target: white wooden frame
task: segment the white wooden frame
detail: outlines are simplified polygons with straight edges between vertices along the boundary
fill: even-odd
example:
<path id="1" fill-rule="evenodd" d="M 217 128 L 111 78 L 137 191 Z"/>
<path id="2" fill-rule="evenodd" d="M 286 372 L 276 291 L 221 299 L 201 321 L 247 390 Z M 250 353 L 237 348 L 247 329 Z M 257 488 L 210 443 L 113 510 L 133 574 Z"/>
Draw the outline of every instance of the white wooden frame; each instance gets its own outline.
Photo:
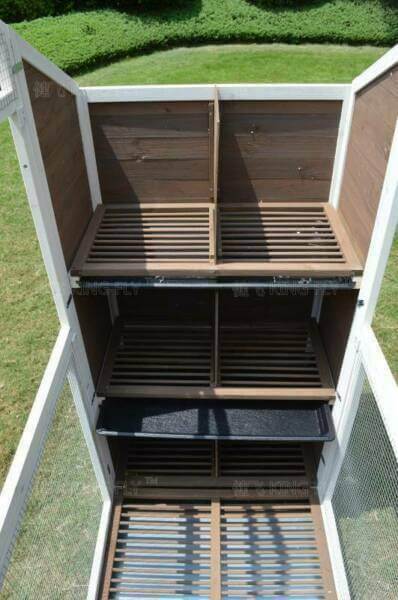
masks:
<path id="1" fill-rule="evenodd" d="M 88 597 L 94 599 L 97 595 L 111 510 L 114 485 L 114 470 L 107 442 L 95 434 L 98 404 L 85 350 L 57 229 L 24 71 L 20 70 L 14 77 L 17 94 L 19 110 L 11 116 L 10 123 L 36 230 L 61 326 L 61 331 L 53 352 L 0 498 L 0 574 L 3 574 L 20 516 L 39 457 L 40 443 L 49 427 L 51 410 L 55 405 L 67 372 L 76 407 L 103 501 L 103 511 L 93 563 Z M 0 22 L 0 27 L 7 30 L 15 63 L 26 61 L 74 95 L 76 99 L 93 207 L 100 203 L 101 199 L 86 97 L 74 81 Z"/>
<path id="2" fill-rule="evenodd" d="M 318 486 L 330 555 L 339 597 L 348 600 L 350 596 L 332 504 L 332 499 L 337 480 L 341 469 L 358 407 L 364 380 L 362 374 L 365 372 L 374 394 L 388 434 L 398 460 L 398 387 L 372 329 L 371 325 L 398 222 L 398 121 L 394 134 L 378 210 L 359 295 L 358 307 L 355 314 L 337 388 L 337 399 L 332 413 L 336 430 L 336 439 L 334 443 L 325 445 L 318 471 Z M 334 186 L 331 201 L 337 207 L 341 187 L 356 93 L 362 89 L 398 62 L 398 46 L 395 47 L 355 80 L 347 105 L 347 127 L 343 133 L 339 156 L 335 166 Z"/>
<path id="3" fill-rule="evenodd" d="M 187 101 L 214 101 L 214 92 L 215 86 L 221 100 L 272 100 L 276 101 L 283 100 L 345 100 L 351 84 L 216 84 L 199 84 L 197 85 L 159 85 L 86 87 L 82 88 L 86 94 L 89 103 L 113 102 Z"/>

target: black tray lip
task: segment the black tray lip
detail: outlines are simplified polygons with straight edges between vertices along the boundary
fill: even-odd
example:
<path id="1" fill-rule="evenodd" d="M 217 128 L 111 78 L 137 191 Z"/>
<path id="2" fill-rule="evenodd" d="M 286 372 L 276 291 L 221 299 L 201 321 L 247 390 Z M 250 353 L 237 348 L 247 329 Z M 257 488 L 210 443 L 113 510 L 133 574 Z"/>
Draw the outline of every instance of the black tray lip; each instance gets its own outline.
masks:
<path id="1" fill-rule="evenodd" d="M 167 433 L 152 432 L 148 433 L 137 432 L 126 430 L 114 430 L 106 427 L 104 408 L 108 405 L 114 405 L 118 402 L 129 404 L 129 399 L 106 398 L 100 408 L 97 423 L 96 431 L 98 435 L 109 437 L 167 439 L 173 439 L 239 441 L 298 442 L 333 442 L 336 436 L 331 407 L 327 402 L 321 402 L 299 401 L 283 403 L 275 401 L 249 401 L 242 399 L 242 406 L 239 405 L 239 401 L 233 400 L 217 401 L 216 405 L 212 400 L 182 400 L 174 401 L 182 404 L 195 404 L 199 405 L 205 403 L 213 409 L 222 408 L 227 403 L 244 411 L 244 405 L 248 403 L 252 406 L 260 407 L 264 410 L 293 411 L 301 408 L 306 410 L 310 408 L 314 410 L 320 423 L 320 428 L 323 433 L 312 436 L 296 435 L 292 436 L 282 435 L 233 435 L 227 436 L 223 435 Z M 166 407 L 169 402 L 155 399 L 156 406 L 164 403 Z M 150 399 L 146 398 L 141 401 L 150 404 Z M 140 402 L 138 398 L 133 402 Z"/>

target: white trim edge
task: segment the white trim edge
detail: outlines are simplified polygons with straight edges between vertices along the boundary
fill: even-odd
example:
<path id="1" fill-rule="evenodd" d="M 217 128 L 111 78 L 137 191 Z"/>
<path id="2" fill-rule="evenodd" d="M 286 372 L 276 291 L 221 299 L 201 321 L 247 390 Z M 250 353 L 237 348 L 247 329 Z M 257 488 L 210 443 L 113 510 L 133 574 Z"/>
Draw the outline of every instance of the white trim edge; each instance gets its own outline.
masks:
<path id="1" fill-rule="evenodd" d="M 220 100 L 289 100 L 293 101 L 302 100 L 344 100 L 351 87 L 349 84 L 243 84 L 216 84 Z M 198 100 L 209 101 L 214 100 L 214 84 L 204 85 L 158 85 L 87 87 L 81 88 L 87 95 L 88 103 L 115 102 L 182 101 Z"/>

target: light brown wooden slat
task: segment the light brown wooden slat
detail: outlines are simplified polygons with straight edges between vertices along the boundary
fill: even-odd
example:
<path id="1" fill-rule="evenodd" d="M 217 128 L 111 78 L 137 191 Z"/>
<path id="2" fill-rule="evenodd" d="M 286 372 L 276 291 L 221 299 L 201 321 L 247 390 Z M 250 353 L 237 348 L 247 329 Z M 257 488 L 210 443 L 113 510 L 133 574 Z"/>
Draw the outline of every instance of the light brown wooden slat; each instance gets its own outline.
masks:
<path id="1" fill-rule="evenodd" d="M 211 505 L 211 600 L 221 600 L 221 523 L 221 507 L 219 499 L 213 499 Z"/>

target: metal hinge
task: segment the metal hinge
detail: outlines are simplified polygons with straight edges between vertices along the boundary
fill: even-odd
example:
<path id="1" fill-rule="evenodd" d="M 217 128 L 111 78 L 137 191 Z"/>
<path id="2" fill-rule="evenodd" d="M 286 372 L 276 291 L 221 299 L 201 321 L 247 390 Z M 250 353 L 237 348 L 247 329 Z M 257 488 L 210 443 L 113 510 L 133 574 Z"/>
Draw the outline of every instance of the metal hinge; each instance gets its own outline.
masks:
<path id="1" fill-rule="evenodd" d="M 16 75 L 17 74 L 22 70 L 23 70 L 23 65 L 22 61 L 19 61 L 14 64 L 11 69 L 12 73 L 12 74 Z"/>

